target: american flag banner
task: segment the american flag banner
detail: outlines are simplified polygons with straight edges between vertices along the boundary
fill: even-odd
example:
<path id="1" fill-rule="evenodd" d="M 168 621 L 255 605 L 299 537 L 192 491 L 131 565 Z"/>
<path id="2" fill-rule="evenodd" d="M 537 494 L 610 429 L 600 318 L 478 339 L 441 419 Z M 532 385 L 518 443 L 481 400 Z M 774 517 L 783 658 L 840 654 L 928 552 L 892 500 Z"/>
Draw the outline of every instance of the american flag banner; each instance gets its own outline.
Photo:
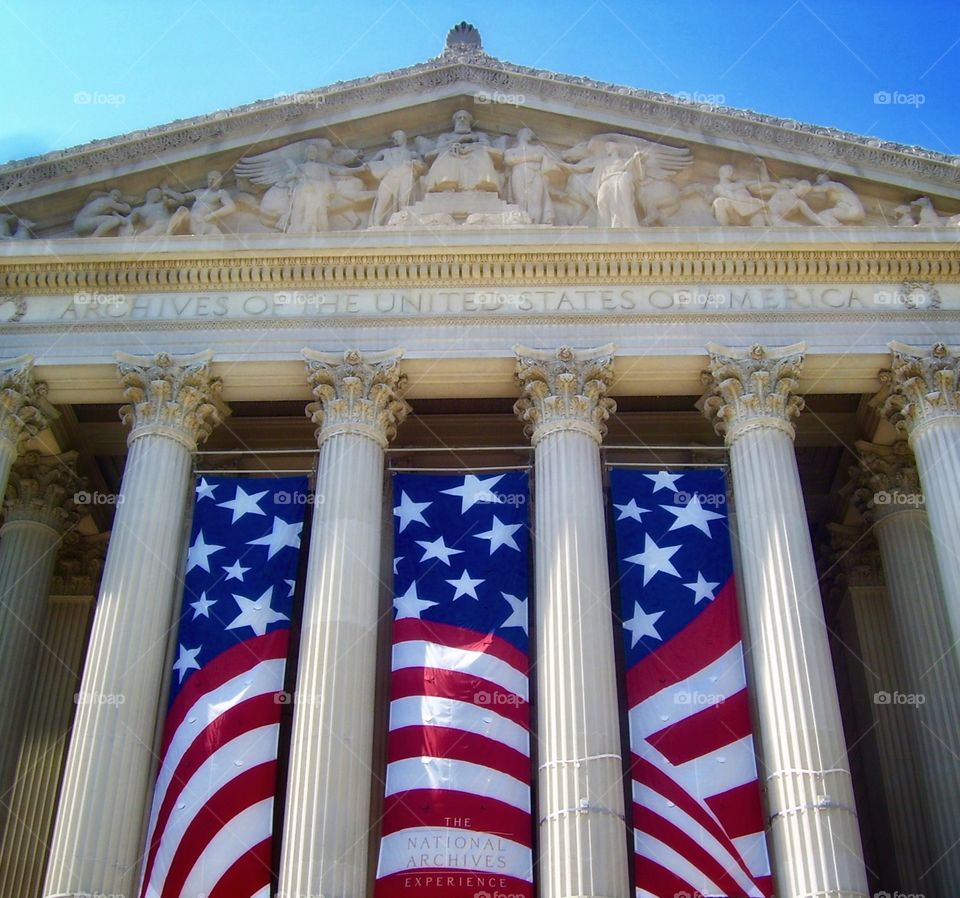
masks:
<path id="1" fill-rule="evenodd" d="M 278 734 L 282 709 L 285 670 L 307 490 L 306 478 L 266 479 L 211 477 L 197 480 L 194 517 L 186 566 L 185 587 L 161 756 L 148 831 L 140 898 L 270 898 L 274 803 L 277 781 Z"/>
<path id="2" fill-rule="evenodd" d="M 524 471 L 478 476 L 393 474 L 395 533 L 391 694 L 384 811 L 375 898 L 471 898 L 482 893 L 503 893 L 532 898 L 532 837 L 528 686 L 528 478 Z"/>
<path id="3" fill-rule="evenodd" d="M 626 657 L 626 696 L 629 720 L 637 898 L 769 898 L 772 889 L 746 684 L 727 517 L 725 479 L 721 469 L 705 469 L 646 472 L 617 467 L 611 471 L 611 488 Z"/>

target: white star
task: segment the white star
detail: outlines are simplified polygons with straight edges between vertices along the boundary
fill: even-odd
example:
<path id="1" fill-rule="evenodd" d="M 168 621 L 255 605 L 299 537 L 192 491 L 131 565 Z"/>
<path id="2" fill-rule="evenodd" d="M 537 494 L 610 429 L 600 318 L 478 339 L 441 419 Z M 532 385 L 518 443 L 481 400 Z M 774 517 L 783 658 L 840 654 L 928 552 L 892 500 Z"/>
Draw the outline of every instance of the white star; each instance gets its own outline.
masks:
<path id="1" fill-rule="evenodd" d="M 403 560 L 404 556 L 398 556 L 393 559 L 393 574 L 397 576 L 398 570 L 398 565 L 401 560 Z"/>
<path id="2" fill-rule="evenodd" d="M 299 549 L 300 545 L 300 535 L 303 526 L 302 522 L 296 523 L 289 523 L 278 517 L 274 518 L 271 532 L 257 539 L 248 542 L 247 545 L 263 545 L 268 546 L 268 560 L 283 548 L 288 547 Z"/>
<path id="3" fill-rule="evenodd" d="M 656 623 L 666 612 L 647 614 L 643 611 L 639 603 L 637 602 L 633 619 L 623 622 L 623 627 L 632 633 L 631 649 L 635 647 L 638 641 L 643 637 L 649 637 L 662 642 L 662 638 L 654 627 Z"/>
<path id="4" fill-rule="evenodd" d="M 501 522 L 498 517 L 494 514 L 491 529 L 483 533 L 474 534 L 475 538 L 490 539 L 490 556 L 496 551 L 496 549 L 503 545 L 507 546 L 519 552 L 520 549 L 513 537 L 513 533 L 520 529 L 524 525 L 520 524 L 512 525 Z"/>
<path id="5" fill-rule="evenodd" d="M 448 579 L 447 582 L 455 587 L 455 591 L 454 600 L 464 595 L 468 595 L 477 600 L 476 586 L 484 582 L 484 579 L 474 579 L 470 577 L 468 572 L 464 570 L 459 579 L 455 580 Z"/>
<path id="6" fill-rule="evenodd" d="M 272 593 L 273 587 L 269 586 L 259 598 L 255 600 L 234 594 L 233 597 L 237 602 L 241 612 L 231 623 L 227 625 L 225 629 L 237 629 L 249 626 L 257 636 L 265 635 L 268 625 L 277 621 L 288 620 L 287 616 L 275 610 L 271 606 Z"/>
<path id="7" fill-rule="evenodd" d="M 714 590 L 720 583 L 706 581 L 701 572 L 698 571 L 696 582 L 683 584 L 686 588 L 693 590 L 695 597 L 695 603 L 705 599 L 711 602 L 715 597 Z"/>
<path id="8" fill-rule="evenodd" d="M 653 492 L 656 492 L 662 488 L 676 491 L 676 481 L 683 475 L 679 474 L 672 475 L 666 471 L 660 471 L 655 474 L 647 474 L 643 475 L 654 482 Z"/>
<path id="9" fill-rule="evenodd" d="M 206 482 L 205 478 L 201 478 L 200 482 L 196 488 L 196 501 L 198 502 L 204 498 L 214 498 L 214 492 L 218 485 L 211 485 Z"/>
<path id="10" fill-rule="evenodd" d="M 637 506 L 635 499 L 631 498 L 628 504 L 622 505 L 614 503 L 615 507 L 620 510 L 620 514 L 617 520 L 629 519 L 633 519 L 640 522 L 642 514 L 650 511 L 650 509 L 642 508 Z"/>
<path id="11" fill-rule="evenodd" d="M 674 515 L 675 519 L 668 532 L 687 526 L 694 526 L 712 538 L 707 521 L 722 518 L 722 515 L 705 509 L 701 505 L 699 497 L 696 493 L 686 506 L 673 506 L 661 505 L 660 507 Z"/>
<path id="12" fill-rule="evenodd" d="M 189 670 L 194 669 L 199 670 L 200 666 L 196 659 L 202 648 L 202 646 L 193 649 L 189 649 L 180 643 L 178 657 L 173 666 L 173 670 L 178 673 L 179 677 L 178 682 L 182 683 L 185 675 Z"/>
<path id="13" fill-rule="evenodd" d="M 193 569 L 193 567 L 200 567 L 205 571 L 210 572 L 208 556 L 224 548 L 223 546 L 206 544 L 201 530 L 197 536 L 196 542 L 189 549 L 188 553 L 187 572 Z"/>
<path id="14" fill-rule="evenodd" d="M 426 541 L 417 541 L 417 544 L 424 548 L 424 554 L 421 559 L 422 562 L 432 558 L 438 559 L 448 566 L 450 565 L 450 555 L 455 554 L 462 554 L 464 550 L 459 550 L 446 547 L 442 535 L 438 539 L 432 542 Z"/>
<path id="15" fill-rule="evenodd" d="M 490 489 L 506 475 L 500 475 L 488 478 L 484 480 L 469 474 L 465 478 L 463 485 L 452 489 L 443 490 L 442 493 L 461 497 L 461 514 L 465 513 L 471 507 L 478 502 L 487 502 L 491 501 Z"/>
<path id="16" fill-rule="evenodd" d="M 236 579 L 242 582 L 243 580 L 243 574 L 251 568 L 241 567 L 239 559 L 231 566 L 223 566 L 223 568 L 227 573 L 225 580 Z"/>
<path id="17" fill-rule="evenodd" d="M 296 582 L 294 579 L 285 579 L 284 582 L 288 587 L 289 591 L 287 597 L 291 597 L 294 595 Z"/>
<path id="18" fill-rule="evenodd" d="M 416 582 L 413 582 L 403 596 L 398 596 L 394 598 L 394 606 L 397 611 L 397 620 L 406 618 L 419 619 L 423 610 L 439 603 L 420 599 L 417 593 Z"/>
<path id="19" fill-rule="evenodd" d="M 624 560 L 630 563 L 643 565 L 644 571 L 644 586 L 658 573 L 662 572 L 678 577 L 680 576 L 670 559 L 681 546 L 658 547 L 648 534 L 645 537 L 644 552 L 628 557 Z"/>
<path id="20" fill-rule="evenodd" d="M 511 607 L 511 612 L 507 619 L 500 626 L 500 628 L 515 627 L 521 628 L 525 634 L 528 633 L 528 621 L 526 600 L 503 592 L 501 593 L 503 597 Z"/>
<path id="21" fill-rule="evenodd" d="M 412 502 L 405 492 L 402 492 L 400 505 L 394 508 L 393 512 L 395 516 L 400 518 L 399 532 L 403 532 L 409 523 L 414 522 L 427 523 L 421 513 L 433 503 L 429 502 L 421 503 Z"/>
<path id="22" fill-rule="evenodd" d="M 247 513 L 261 515 L 267 514 L 259 506 L 259 502 L 267 493 L 267 491 L 252 494 L 248 494 L 238 485 L 234 499 L 222 503 L 218 503 L 218 507 L 223 507 L 232 509 L 233 513 L 231 523 L 235 523 Z"/>
<path id="23" fill-rule="evenodd" d="M 216 600 L 208 600 L 204 591 L 198 601 L 189 604 L 194 610 L 194 614 L 192 620 L 196 620 L 200 615 L 209 619 L 209 610 L 216 602 Z"/>

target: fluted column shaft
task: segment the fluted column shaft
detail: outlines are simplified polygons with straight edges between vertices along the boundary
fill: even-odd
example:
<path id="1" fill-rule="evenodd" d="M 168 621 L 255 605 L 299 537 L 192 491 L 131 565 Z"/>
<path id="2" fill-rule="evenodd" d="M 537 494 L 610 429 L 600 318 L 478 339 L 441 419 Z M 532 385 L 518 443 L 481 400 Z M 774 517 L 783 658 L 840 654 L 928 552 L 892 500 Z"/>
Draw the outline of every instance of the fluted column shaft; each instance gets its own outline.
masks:
<path id="1" fill-rule="evenodd" d="M 26 712 L 34 695 L 33 686 L 36 665 L 47 614 L 47 599 L 61 535 L 69 520 L 76 477 L 74 471 L 75 455 L 44 457 L 30 452 L 13 470 L 7 494 L 5 523 L 0 531 L 0 830 L 2 834 L 11 800 Z"/>
<path id="2" fill-rule="evenodd" d="M 710 345 L 711 362 L 704 408 L 728 443 L 737 508 L 744 591 L 760 726 L 773 853 L 772 864 L 778 898 L 863 898 L 868 891 L 836 686 L 805 507 L 794 450 L 791 420 L 803 406 L 796 392 L 804 348 L 802 344 L 774 351 L 754 346 L 748 353 Z"/>
<path id="3" fill-rule="evenodd" d="M 892 342 L 893 361 L 891 369 L 880 374 L 888 386 L 888 394 L 882 410 L 900 430 L 905 431 L 916 459 L 938 566 L 956 661 L 960 666 L 960 389 L 960 348 L 951 348 L 938 343 L 929 350 Z"/>
<path id="4" fill-rule="evenodd" d="M 553 354 L 518 347 L 518 372 L 525 394 L 515 408 L 527 425 L 535 447 L 536 495 L 536 661 L 539 854 L 539 894 L 544 898 L 624 898 L 629 892 L 620 726 L 599 446 L 613 402 L 603 397 L 612 377 L 612 346 L 578 353 L 565 348 Z"/>
<path id="5" fill-rule="evenodd" d="M 153 359 L 120 357 L 121 380 L 131 404 L 121 410 L 124 419 L 134 424 L 81 684 L 59 803 L 44 890 L 44 896 L 134 895 L 143 841 L 168 632 L 173 620 L 181 576 L 182 527 L 190 493 L 192 451 L 227 411 L 217 398 L 221 384 L 209 375 L 210 353 L 178 360 L 162 354 Z"/>
<path id="6" fill-rule="evenodd" d="M 903 701 L 914 736 L 916 768 L 920 780 L 930 845 L 928 870 L 920 880 L 903 885 L 930 894 L 950 894 L 960 882 L 960 816 L 957 812 L 960 790 L 960 674 L 952 644 L 949 619 L 938 572 L 936 554 L 912 458 L 902 442 L 890 448 L 858 443 L 863 457 L 863 486 L 857 494 L 863 512 L 873 523 L 891 598 L 891 612 L 898 639 L 905 680 L 903 697 L 891 694 L 889 702 Z"/>
<path id="7" fill-rule="evenodd" d="M 409 409 L 399 396 L 405 381 L 399 370 L 399 351 L 363 356 L 351 350 L 342 358 L 305 350 L 316 402 L 307 411 L 321 427 L 315 510 L 310 541 L 282 843 L 279 893 L 291 896 L 330 896 L 334 898 L 365 898 L 369 849 L 369 812 L 373 773 L 373 739 L 385 447 Z"/>

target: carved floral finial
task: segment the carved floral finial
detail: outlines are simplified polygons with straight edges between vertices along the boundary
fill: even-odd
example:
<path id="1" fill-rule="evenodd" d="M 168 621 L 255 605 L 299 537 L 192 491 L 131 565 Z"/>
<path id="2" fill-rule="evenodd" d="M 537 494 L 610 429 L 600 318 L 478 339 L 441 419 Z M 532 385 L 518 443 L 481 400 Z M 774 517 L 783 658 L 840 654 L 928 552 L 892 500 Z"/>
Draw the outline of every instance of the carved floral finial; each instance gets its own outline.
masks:
<path id="1" fill-rule="evenodd" d="M 462 21 L 451 28 L 447 35 L 445 47 L 446 52 L 483 51 L 481 33 L 475 26 L 465 21 Z"/>
<path id="2" fill-rule="evenodd" d="M 316 401 L 306 405 L 306 415 L 318 426 L 317 437 L 319 445 L 336 434 L 350 433 L 368 437 L 385 448 L 411 410 L 401 396 L 408 380 L 399 367 L 403 349 L 364 354 L 355 349 L 348 350 L 341 355 L 304 349 L 302 353 L 307 363 L 308 379 Z"/>

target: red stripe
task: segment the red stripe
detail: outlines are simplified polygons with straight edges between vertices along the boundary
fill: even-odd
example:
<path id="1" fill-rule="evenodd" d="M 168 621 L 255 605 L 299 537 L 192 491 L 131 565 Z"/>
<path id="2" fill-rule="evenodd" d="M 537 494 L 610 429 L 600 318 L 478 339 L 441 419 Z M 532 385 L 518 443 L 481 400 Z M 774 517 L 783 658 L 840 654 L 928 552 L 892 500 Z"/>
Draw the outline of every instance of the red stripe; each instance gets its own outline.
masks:
<path id="1" fill-rule="evenodd" d="M 501 659 L 526 676 L 529 672 L 529 659 L 528 655 L 505 640 L 493 634 L 482 634 L 475 631 L 441 623 L 409 618 L 394 621 L 393 628 L 392 644 L 410 641 L 424 641 L 455 648 L 484 653 Z"/>
<path id="2" fill-rule="evenodd" d="M 724 829 L 732 839 L 764 831 L 761 794 L 758 782 L 754 781 L 733 788 L 727 791 L 705 799 L 706 803 L 717 817 Z"/>
<path id="3" fill-rule="evenodd" d="M 390 732 L 388 743 L 388 762 L 423 756 L 454 759 L 477 763 L 506 774 L 526 783 L 530 782 L 532 775 L 529 757 L 510 747 L 485 736 L 447 727 L 425 726 L 406 726 Z"/>
<path id="4" fill-rule="evenodd" d="M 236 816 L 256 803 L 273 797 L 276 785 L 277 761 L 271 761 L 251 768 L 238 775 L 226 784 L 201 808 L 198 814 L 187 828 L 180 842 L 163 885 L 161 898 L 180 898 L 185 883 L 197 861 L 214 837 Z"/>
<path id="5" fill-rule="evenodd" d="M 250 898 L 270 883 L 271 875 L 272 845 L 272 837 L 268 837 L 243 854 L 225 873 L 209 893 L 206 898 Z"/>
<path id="6" fill-rule="evenodd" d="M 189 678 L 169 709 L 166 720 L 164 737 L 160 753 L 161 758 L 165 757 L 170 741 L 191 708 L 202 696 L 212 691 L 264 661 L 278 659 L 286 659 L 289 637 L 289 629 L 279 629 L 265 635 L 252 638 L 229 648 L 213 659 Z"/>
<path id="7" fill-rule="evenodd" d="M 499 894 L 527 898 L 534 898 L 534 886 L 529 882 L 513 877 L 496 874 L 436 868 L 425 868 L 399 872 L 377 880 L 375 888 L 375 898 L 411 898 L 428 895 L 432 898 L 476 898 L 478 893 L 487 892 L 492 896 Z"/>
<path id="8" fill-rule="evenodd" d="M 675 767 L 751 735 L 752 730 L 746 689 L 742 689 L 722 702 L 714 704 L 647 737 L 647 741 L 669 760 Z"/>
<path id="9" fill-rule="evenodd" d="M 665 819 L 649 808 L 634 804 L 633 809 L 634 825 L 636 830 L 646 834 L 676 851 L 685 860 L 708 877 L 728 895 L 742 895 L 742 888 L 719 860 L 712 855 L 696 840 L 673 823 Z"/>
<path id="10" fill-rule="evenodd" d="M 734 582 L 732 576 L 708 607 L 671 639 L 649 655 L 645 656 L 628 671 L 626 676 L 628 705 L 632 708 L 647 698 L 693 675 L 726 653 L 740 641 Z"/>
<path id="11" fill-rule="evenodd" d="M 651 859 L 637 854 L 635 858 L 635 875 L 637 887 L 642 888 L 659 898 L 677 898 L 682 895 L 686 898 L 703 898 L 702 893 L 693 889 L 691 885 L 671 871 L 663 867 Z"/>
<path id="12" fill-rule="evenodd" d="M 282 709 L 274 700 L 274 692 L 257 696 L 240 703 L 223 714 L 201 731 L 182 757 L 170 780 L 158 812 L 149 849 L 149 854 L 143 877 L 144 889 L 149 881 L 159 848 L 162 842 L 168 819 L 179 796 L 191 778 L 207 759 L 218 749 L 245 733 L 261 727 L 279 724 Z"/>
<path id="13" fill-rule="evenodd" d="M 529 709 L 526 701 L 514 693 L 469 673 L 433 668 L 405 668 L 392 673 L 391 700 L 420 696 L 435 697 L 460 701 L 497 714 L 524 728 L 529 729 Z"/>
<path id="14" fill-rule="evenodd" d="M 752 879 L 752 874 L 742 859 L 735 845 L 713 817 L 694 799 L 668 776 L 648 761 L 633 753 L 631 773 L 634 780 L 653 789 L 668 800 L 672 802 L 718 840 L 721 844 L 733 857 L 737 858 L 743 871 Z"/>
<path id="15" fill-rule="evenodd" d="M 773 880 L 772 875 L 757 876 L 755 880 L 764 898 L 772 898 L 773 894 Z"/>
<path id="16" fill-rule="evenodd" d="M 527 847 L 532 847 L 532 819 L 528 813 L 498 800 L 448 789 L 440 790 L 416 789 L 388 796 L 385 800 L 382 824 L 383 836 L 414 828 L 428 827 L 434 830 L 463 829 L 482 834 L 486 833 L 516 842 Z"/>

